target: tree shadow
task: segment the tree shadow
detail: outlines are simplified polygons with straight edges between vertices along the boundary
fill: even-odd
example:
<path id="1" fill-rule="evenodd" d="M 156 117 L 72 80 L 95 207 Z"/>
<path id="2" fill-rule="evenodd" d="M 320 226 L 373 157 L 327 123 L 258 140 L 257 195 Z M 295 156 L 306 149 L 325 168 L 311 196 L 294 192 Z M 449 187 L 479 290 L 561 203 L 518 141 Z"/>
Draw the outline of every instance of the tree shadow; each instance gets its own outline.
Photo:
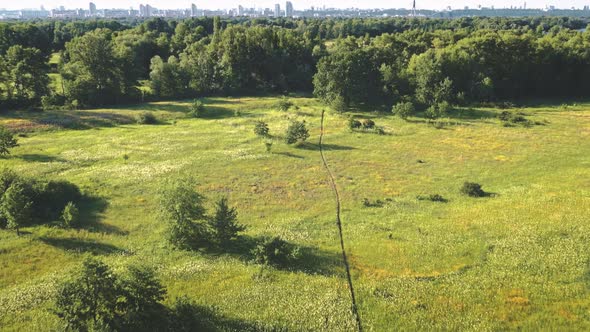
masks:
<path id="1" fill-rule="evenodd" d="M 71 251 L 79 253 L 91 253 L 95 255 L 106 255 L 125 252 L 125 251 L 113 245 L 109 244 L 86 240 L 73 238 L 64 238 L 60 237 L 56 238 L 42 237 L 37 238 L 44 243 L 63 250 L 67 251 Z"/>
<path id="2" fill-rule="evenodd" d="M 58 157 L 48 155 L 36 154 L 23 154 L 25 155 L 14 156 L 28 162 L 37 162 L 41 163 L 58 162 L 63 162 L 67 161 L 63 159 Z"/>
<path id="3" fill-rule="evenodd" d="M 492 111 L 472 108 L 467 109 L 456 109 L 449 112 L 444 116 L 452 119 L 471 120 L 477 120 L 495 118 L 497 117 L 497 113 Z"/>
<path id="4" fill-rule="evenodd" d="M 339 145 L 333 144 L 322 144 L 322 147 L 324 151 L 338 150 L 355 150 L 356 148 L 348 146 Z M 320 149 L 319 145 L 314 143 L 306 142 L 303 143 L 298 145 L 297 148 L 299 149 L 315 151 L 319 151 Z"/>
<path id="5" fill-rule="evenodd" d="M 108 207 L 109 204 L 107 200 L 101 197 L 88 196 L 84 196 L 78 204 L 80 215 L 80 228 L 92 232 L 120 235 L 127 235 L 128 233 L 113 225 L 106 224 L 101 222 L 104 213 Z"/>
<path id="6" fill-rule="evenodd" d="M 312 275 L 316 274 L 328 276 L 341 275 L 343 267 L 342 258 L 339 254 L 312 247 L 295 245 L 299 250 L 299 255 L 297 259 L 288 266 L 272 266 L 277 269 L 288 271 L 300 272 Z M 253 249 L 263 242 L 264 238 L 260 237 L 241 236 L 230 244 L 206 251 L 206 253 L 213 254 L 226 254 L 237 257 L 241 260 L 248 262 L 252 262 L 254 258 L 252 254 Z"/>
<path id="7" fill-rule="evenodd" d="M 287 156 L 288 157 L 300 159 L 304 159 L 305 157 L 288 152 L 274 152 L 271 154 Z"/>
<path id="8" fill-rule="evenodd" d="M 205 109 L 204 113 L 201 117 L 201 118 L 206 119 L 222 119 L 226 118 L 235 117 L 235 112 L 232 110 L 228 108 L 219 106 L 215 106 L 205 105 Z"/>

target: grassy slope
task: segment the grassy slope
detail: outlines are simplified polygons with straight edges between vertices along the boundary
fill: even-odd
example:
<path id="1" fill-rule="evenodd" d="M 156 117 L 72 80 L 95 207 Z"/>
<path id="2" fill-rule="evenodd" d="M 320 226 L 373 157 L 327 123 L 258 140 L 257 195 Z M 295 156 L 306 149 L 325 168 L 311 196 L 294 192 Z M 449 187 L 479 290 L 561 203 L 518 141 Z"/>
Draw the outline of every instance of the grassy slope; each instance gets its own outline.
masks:
<path id="1" fill-rule="evenodd" d="M 154 103 L 129 108 L 60 113 L 0 117 L 0 122 L 20 131 L 31 132 L 2 164 L 28 175 L 67 179 L 109 202 L 105 209 L 99 201 L 85 209 L 92 226 L 79 232 L 47 227 L 27 228 L 31 234 L 18 238 L 11 232 L 0 232 L 0 304 L 6 309 L 0 312 L 0 326 L 7 330 L 44 330 L 59 323 L 46 309 L 56 281 L 86 253 L 95 253 L 118 268 L 130 263 L 141 262 L 155 266 L 167 286 L 170 299 L 185 293 L 204 305 L 215 306 L 218 315 L 234 319 L 245 328 L 287 328 L 291 330 L 349 330 L 354 328 L 339 256 L 331 193 L 317 151 L 320 105 L 313 99 L 296 98 L 300 111 L 287 114 L 269 111 L 276 100 L 271 98 L 209 99 L 211 114 L 209 119 L 179 119 L 175 125 L 140 126 L 131 123 L 134 114 L 146 108 L 169 120 L 181 116 L 188 102 Z M 407 122 L 388 116 L 374 119 L 393 135 L 348 132 L 345 117 L 331 114 L 327 120 L 327 157 L 342 191 L 344 228 L 364 323 L 367 330 L 406 329 L 590 329 L 589 271 L 590 153 L 590 104 L 567 110 L 547 107 L 526 109 L 534 120 L 549 120 L 548 126 L 505 128 L 494 118 L 495 109 L 458 114 L 461 125 L 436 129 L 415 118 Z M 157 220 L 156 194 L 164 179 L 189 175 L 196 179 L 196 187 L 212 201 L 225 194 L 238 209 L 240 221 L 248 226 L 247 237 L 279 235 L 308 249 L 307 262 L 293 271 L 270 271 L 264 279 L 256 278 L 259 268 L 244 261 L 242 253 L 219 255 L 172 251 L 163 240 L 164 226 Z M 283 133 L 291 118 L 306 119 L 312 135 L 306 148 L 292 148 L 276 140 L 271 154 L 266 154 L 263 142 L 252 134 L 253 121 L 265 118 L 274 134 Z M 495 197 L 476 199 L 459 196 L 458 188 L 467 180 L 481 183 Z M 448 203 L 419 202 L 415 196 L 438 193 L 449 199 Z M 363 198 L 388 200 L 382 208 L 364 208 Z M 53 130 L 60 127 L 91 128 L 86 130 Z M 233 110 L 241 110 L 242 117 L 233 117 Z"/>

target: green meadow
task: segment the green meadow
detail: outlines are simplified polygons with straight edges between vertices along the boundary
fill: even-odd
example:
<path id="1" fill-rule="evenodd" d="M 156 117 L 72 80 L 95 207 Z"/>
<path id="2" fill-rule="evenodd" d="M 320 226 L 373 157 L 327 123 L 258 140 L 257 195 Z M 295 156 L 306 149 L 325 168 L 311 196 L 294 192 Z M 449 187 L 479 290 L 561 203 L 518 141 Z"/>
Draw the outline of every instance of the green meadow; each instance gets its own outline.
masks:
<path id="1" fill-rule="evenodd" d="M 27 227 L 19 238 L 14 231 L 0 230 L 0 329 L 7 331 L 34 331 L 59 330 L 61 323 L 51 310 L 57 283 L 87 255 L 97 256 L 118 271 L 129 264 L 146 264 L 154 268 L 167 289 L 167 303 L 184 294 L 214 312 L 220 330 L 325 331 L 354 331 L 356 327 L 351 311 L 349 293 L 341 258 L 333 195 L 319 155 L 320 115 L 323 107 L 316 99 L 299 97 L 291 99 L 298 108 L 279 113 L 274 106 L 279 98 L 208 98 L 205 117 L 191 120 L 185 116 L 191 101 L 159 102 L 109 109 L 31 113 L 17 112 L 0 115 L 0 123 L 19 134 L 19 145 L 0 165 L 30 177 L 69 180 L 95 198 L 80 207 L 85 224 L 80 230 L 63 229 L 54 224 Z M 327 111 L 324 142 L 326 156 L 340 190 L 344 236 L 363 326 L 368 331 L 409 330 L 590 330 L 590 103 L 570 106 L 532 106 L 518 109 L 538 125 L 505 127 L 496 116 L 503 110 L 487 108 L 461 109 L 433 124 L 420 117 L 411 117 L 406 121 L 385 113 L 356 113 L 357 119 L 372 119 L 386 134 L 348 130 L 348 116 Z M 171 178 L 193 178 L 195 188 L 206 197 L 210 212 L 215 201 L 225 195 L 238 210 L 239 221 L 247 227 L 239 249 L 232 252 L 194 252 L 173 250 L 165 238 L 166 225 L 158 217 L 158 192 Z M 302 248 L 305 259 L 290 269 L 264 269 L 248 260 L 252 241 L 277 234 Z M 282 138 L 290 120 L 305 120 L 311 135 L 304 145 L 288 146 Z M 274 142 L 268 154 L 263 140 L 252 132 L 256 120 L 268 122 Z M 480 183 L 489 196 L 476 199 L 460 194 L 460 187 L 467 181 Z M 143 111 L 152 111 L 161 122 L 156 125 L 137 125 L 134 118 Z M 442 195 L 446 203 L 417 199 L 432 194 Z"/>

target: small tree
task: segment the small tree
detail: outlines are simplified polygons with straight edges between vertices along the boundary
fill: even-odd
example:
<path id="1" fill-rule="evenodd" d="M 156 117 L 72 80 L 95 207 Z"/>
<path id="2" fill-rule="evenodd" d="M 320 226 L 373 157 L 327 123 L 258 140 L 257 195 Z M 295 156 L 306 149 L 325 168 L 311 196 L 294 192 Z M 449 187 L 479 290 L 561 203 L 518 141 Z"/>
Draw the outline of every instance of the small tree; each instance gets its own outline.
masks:
<path id="1" fill-rule="evenodd" d="M 18 235 L 20 236 L 20 228 L 30 222 L 32 218 L 33 207 L 33 203 L 27 191 L 25 184 L 20 181 L 14 181 L 7 189 L 2 196 L 0 203 L 0 213 L 6 221 L 8 229 L 15 229 Z"/>
<path id="2" fill-rule="evenodd" d="M 287 144 L 293 144 L 299 142 L 304 142 L 310 135 L 307 128 L 306 129 L 305 121 L 292 121 L 288 128 L 287 127 L 286 140 Z"/>
<path id="3" fill-rule="evenodd" d="M 289 98 L 285 97 L 282 97 L 277 103 L 277 108 L 279 111 L 286 112 L 292 107 L 294 106 L 293 102 L 291 102 Z"/>
<path id="4" fill-rule="evenodd" d="M 62 213 L 62 219 L 64 226 L 69 228 L 78 226 L 79 222 L 79 211 L 75 204 L 72 202 L 68 202 L 64 209 Z"/>
<path id="5" fill-rule="evenodd" d="M 271 153 L 271 150 L 273 145 L 273 141 L 272 139 L 268 139 L 267 141 L 266 139 L 264 143 L 266 150 L 267 153 Z"/>
<path id="6" fill-rule="evenodd" d="M 254 257 L 254 261 L 258 264 L 281 267 L 285 267 L 292 263 L 300 257 L 300 251 L 298 247 L 288 243 L 279 237 L 275 237 L 273 238 L 267 238 L 260 243 L 253 249 L 252 253 Z"/>
<path id="7" fill-rule="evenodd" d="M 17 140 L 14 136 L 8 129 L 3 126 L 0 126 L 0 156 L 2 156 L 10 154 L 10 149 L 18 146 L 18 144 Z"/>
<path id="8" fill-rule="evenodd" d="M 237 210 L 228 206 L 226 197 L 222 197 L 216 204 L 216 208 L 215 215 L 210 220 L 210 224 L 214 232 L 216 241 L 218 244 L 225 245 L 238 236 L 238 233 L 243 231 L 247 228 L 237 222 Z"/>
<path id="9" fill-rule="evenodd" d="M 179 180 L 163 191 L 160 198 L 160 211 L 162 216 L 169 224 L 168 240 L 174 246 L 180 249 L 193 249 L 205 246 L 209 241 L 210 234 L 207 226 L 203 221 L 205 218 L 205 210 L 203 206 L 203 196 L 196 192 L 191 185 L 191 180 Z"/>
<path id="10" fill-rule="evenodd" d="M 136 118 L 138 124 L 148 124 L 146 125 L 156 124 L 159 122 L 158 121 L 156 117 L 153 113 L 149 112 L 142 112 L 137 116 L 137 120 Z"/>
<path id="11" fill-rule="evenodd" d="M 152 324 L 162 316 L 164 307 L 160 302 L 163 300 L 166 293 L 165 289 L 157 278 L 153 269 L 145 266 L 136 266 L 134 265 L 127 268 L 127 274 L 120 279 L 119 285 L 119 289 L 123 300 L 119 300 L 119 309 L 123 315 L 125 325 L 131 330 L 157 330 Z"/>
<path id="12" fill-rule="evenodd" d="M 199 118 L 203 117 L 205 110 L 205 104 L 201 100 L 195 99 L 191 105 L 190 109 L 188 114 L 190 117 Z"/>
<path id="13" fill-rule="evenodd" d="M 267 123 L 263 121 L 257 121 L 254 128 L 254 133 L 259 136 L 266 137 L 268 137 L 269 133 L 269 128 Z"/>
<path id="14" fill-rule="evenodd" d="M 401 102 L 392 107 L 392 113 L 398 116 L 403 119 L 407 119 L 407 118 L 415 113 L 415 107 L 413 103 L 411 102 Z"/>

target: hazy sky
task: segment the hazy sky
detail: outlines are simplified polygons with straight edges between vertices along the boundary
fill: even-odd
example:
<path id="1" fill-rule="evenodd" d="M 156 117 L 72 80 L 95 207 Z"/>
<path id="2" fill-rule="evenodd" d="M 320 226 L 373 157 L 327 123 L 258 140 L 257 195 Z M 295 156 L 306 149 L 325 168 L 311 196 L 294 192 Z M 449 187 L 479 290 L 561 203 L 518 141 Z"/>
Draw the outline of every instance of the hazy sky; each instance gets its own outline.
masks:
<path id="1" fill-rule="evenodd" d="M 208 9 L 229 8 L 235 8 L 239 3 L 245 7 L 274 7 L 274 3 L 280 3 L 283 8 L 285 1 L 269 0 L 218 0 L 214 1 L 168 0 L 94 0 L 98 8 L 137 8 L 140 3 L 147 3 L 157 8 L 189 8 L 192 1 L 200 8 Z M 313 6 L 320 7 L 324 5 L 328 7 L 348 8 L 352 7 L 363 8 L 410 8 L 413 0 L 365 0 L 361 1 L 347 0 L 292 0 L 295 9 L 303 9 Z M 523 5 L 524 0 L 422 0 L 417 0 L 417 9 L 439 9 L 449 6 L 453 8 L 461 8 L 468 6 L 474 8 L 478 5 L 489 7 L 494 6 L 498 8 Z M 64 5 L 67 8 L 88 8 L 88 0 L 0 0 L 0 8 L 12 9 L 31 8 L 38 8 L 43 4 L 47 10 Z M 553 5 L 559 8 L 568 8 L 572 7 L 580 8 L 586 5 L 590 5 L 590 0 L 527 0 L 527 8 L 543 8 L 547 5 Z"/>

